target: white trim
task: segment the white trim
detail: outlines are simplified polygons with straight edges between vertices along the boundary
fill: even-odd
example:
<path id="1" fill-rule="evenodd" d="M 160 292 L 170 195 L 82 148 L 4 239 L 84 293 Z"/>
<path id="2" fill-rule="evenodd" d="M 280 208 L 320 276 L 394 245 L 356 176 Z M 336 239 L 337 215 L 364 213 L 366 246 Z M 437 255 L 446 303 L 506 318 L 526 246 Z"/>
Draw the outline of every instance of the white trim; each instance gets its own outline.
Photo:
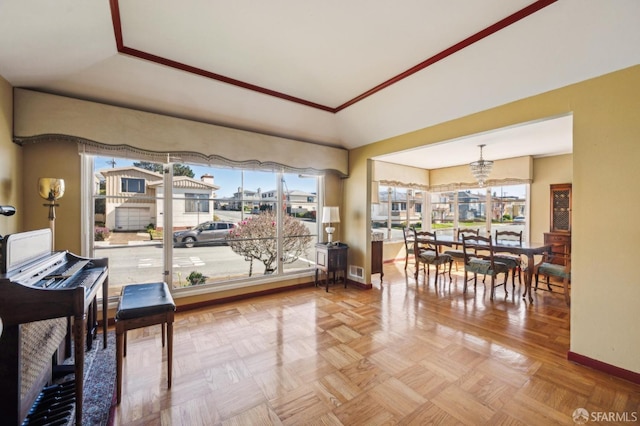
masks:
<path id="1" fill-rule="evenodd" d="M 94 156 L 80 153 L 80 189 L 81 195 L 80 199 L 81 219 L 81 256 L 91 257 L 93 251 L 94 231 L 95 221 L 93 204 L 94 200 L 93 196 L 94 188 Z"/>
<path id="2" fill-rule="evenodd" d="M 163 227 L 163 252 L 164 272 L 163 281 L 167 282 L 172 294 L 174 289 L 172 280 L 173 274 L 173 188 L 173 164 L 169 162 L 163 165 L 165 172 L 163 178 L 164 185 L 163 198 L 163 211 L 164 216 L 162 221 Z M 166 280 L 168 276 L 170 279 Z"/>

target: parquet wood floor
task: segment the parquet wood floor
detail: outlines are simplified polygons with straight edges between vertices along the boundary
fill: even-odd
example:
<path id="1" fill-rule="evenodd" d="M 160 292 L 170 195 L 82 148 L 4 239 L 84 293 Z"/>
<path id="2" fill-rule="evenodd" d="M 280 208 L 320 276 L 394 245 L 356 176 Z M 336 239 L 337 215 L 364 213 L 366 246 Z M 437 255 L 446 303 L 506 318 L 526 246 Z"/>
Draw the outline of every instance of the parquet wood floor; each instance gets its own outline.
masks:
<path id="1" fill-rule="evenodd" d="M 519 289 L 505 298 L 503 287 L 497 288 L 495 301 L 489 301 L 489 289 L 479 283 L 477 290 L 462 295 L 463 277 L 455 274 L 452 282 L 443 279 L 425 284 L 422 272 L 416 284 L 411 267 L 405 274 L 403 261 L 385 265 L 384 285 L 374 276 L 373 290 L 344 289 L 342 285 L 332 285 L 328 294 L 321 288 L 311 287 L 177 314 L 175 321 L 173 387 L 166 389 L 166 352 L 161 351 L 160 326 L 130 331 L 124 367 L 123 398 L 116 411 L 116 425 L 365 425 L 398 424 L 530 425 L 575 424 L 571 415 L 578 407 L 594 412 L 640 413 L 640 386 L 567 361 L 570 316 L 562 295 L 538 290 L 532 307 L 522 301 Z"/>

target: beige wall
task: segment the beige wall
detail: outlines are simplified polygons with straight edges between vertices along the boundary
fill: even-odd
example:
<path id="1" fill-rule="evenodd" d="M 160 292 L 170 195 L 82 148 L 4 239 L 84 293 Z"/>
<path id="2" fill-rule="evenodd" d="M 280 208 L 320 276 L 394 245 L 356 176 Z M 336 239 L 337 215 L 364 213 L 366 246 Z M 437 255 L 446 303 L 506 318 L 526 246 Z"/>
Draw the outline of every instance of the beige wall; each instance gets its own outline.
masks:
<path id="1" fill-rule="evenodd" d="M 13 101 L 12 86 L 0 76 L 0 205 L 11 205 L 17 208 L 17 213 L 12 216 L 0 216 L 0 235 L 5 235 L 21 231 L 22 227 L 23 210 L 21 194 L 20 179 L 22 168 L 22 152 L 20 147 L 12 142 L 13 110 Z"/>
<path id="2" fill-rule="evenodd" d="M 80 163 L 77 144 L 69 141 L 53 141 L 47 143 L 27 144 L 23 146 L 25 168 L 24 166 L 21 183 L 24 202 L 23 221 L 25 230 L 39 229 L 49 227 L 48 208 L 43 205 L 48 202 L 39 196 L 38 189 L 38 179 L 41 177 L 60 178 L 65 180 L 65 195 L 58 201 L 56 211 L 54 246 L 56 250 L 66 250 L 81 255 L 81 240 Z"/>
<path id="3" fill-rule="evenodd" d="M 637 192 L 634 186 L 640 179 L 637 161 L 640 156 L 640 121 L 637 117 L 640 106 L 640 66 L 633 67 L 455 120 L 379 142 L 349 152 L 350 176 L 345 182 L 345 206 L 349 223 L 345 231 L 346 242 L 351 246 L 350 263 L 369 266 L 367 244 L 370 237 L 365 188 L 370 177 L 366 164 L 372 157 L 540 119 L 573 113 L 573 198 L 571 343 L 570 350 L 578 354 L 635 372 L 640 372 L 640 359 L 637 355 L 640 344 L 640 330 L 637 326 L 637 304 L 640 299 L 640 290 L 633 267 L 637 253 L 636 245 L 640 237 L 640 229 L 631 227 L 623 231 L 611 211 L 634 214 L 640 211 L 640 198 L 633 195 Z M 543 213 L 536 211 L 532 220 L 534 238 L 548 227 L 548 200 Z M 534 201 L 544 198 L 548 182 L 534 184 L 532 195 Z M 554 174 L 553 180 L 566 181 L 571 172 L 567 170 L 567 175 Z M 538 173 L 550 165 L 541 160 Z"/>

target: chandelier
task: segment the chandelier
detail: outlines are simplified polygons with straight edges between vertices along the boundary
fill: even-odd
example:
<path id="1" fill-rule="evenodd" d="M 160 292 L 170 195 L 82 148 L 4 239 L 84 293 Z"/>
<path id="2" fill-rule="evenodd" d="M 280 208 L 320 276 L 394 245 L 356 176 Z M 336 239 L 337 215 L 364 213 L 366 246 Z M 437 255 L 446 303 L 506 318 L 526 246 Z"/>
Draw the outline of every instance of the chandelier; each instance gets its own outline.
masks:
<path id="1" fill-rule="evenodd" d="M 480 149 L 480 159 L 469 164 L 471 172 L 477 181 L 480 187 L 484 186 L 493 166 L 493 161 L 484 160 L 482 154 L 482 150 L 485 144 L 479 145 Z"/>

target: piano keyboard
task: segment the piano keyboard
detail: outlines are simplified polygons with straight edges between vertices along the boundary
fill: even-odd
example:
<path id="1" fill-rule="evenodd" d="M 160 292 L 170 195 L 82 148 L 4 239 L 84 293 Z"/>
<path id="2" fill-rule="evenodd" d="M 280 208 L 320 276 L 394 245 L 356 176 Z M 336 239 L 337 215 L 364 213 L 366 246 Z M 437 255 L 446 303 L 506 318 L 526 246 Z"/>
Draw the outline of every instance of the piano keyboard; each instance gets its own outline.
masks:
<path id="1" fill-rule="evenodd" d="M 50 289 L 73 288 L 84 285 L 86 289 L 90 289 L 92 285 L 107 268 L 105 267 L 96 267 L 83 269 L 76 275 L 71 278 L 73 279 L 56 278 L 58 276 L 50 277 L 45 277 L 44 282 L 40 282 L 35 286 Z"/>
<path id="2" fill-rule="evenodd" d="M 57 271 L 53 274 L 45 276 L 44 280 L 57 279 L 64 279 L 68 278 L 72 276 L 86 266 L 89 262 L 89 260 L 80 260 L 75 262 L 62 271 Z"/>
<path id="3" fill-rule="evenodd" d="M 68 424 L 75 405 L 75 384 L 74 379 L 63 383 L 50 386 L 43 389 L 22 424 L 22 426 L 26 426 L 45 425 L 49 426 L 60 425 L 60 426 Z"/>

